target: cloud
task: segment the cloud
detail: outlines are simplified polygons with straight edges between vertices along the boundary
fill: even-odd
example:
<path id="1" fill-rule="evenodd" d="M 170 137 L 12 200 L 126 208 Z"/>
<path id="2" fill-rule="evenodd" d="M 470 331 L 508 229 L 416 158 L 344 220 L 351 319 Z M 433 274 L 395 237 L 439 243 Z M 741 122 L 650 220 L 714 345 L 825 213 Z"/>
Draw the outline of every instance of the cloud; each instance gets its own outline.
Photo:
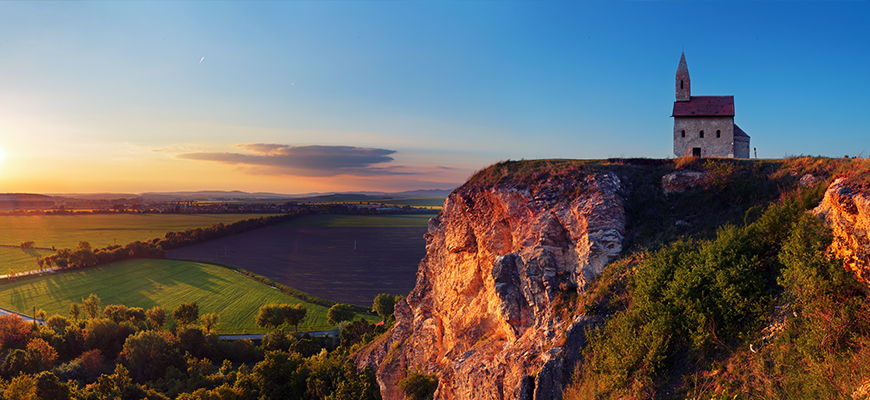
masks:
<path id="1" fill-rule="evenodd" d="M 274 175 L 291 175 L 315 177 L 323 177 L 341 175 L 368 176 L 383 175 L 400 175 L 411 174 L 399 166 L 387 166 L 379 165 L 393 161 L 392 155 L 397 151 L 387 149 L 344 146 L 296 146 L 277 144 L 255 143 L 235 145 L 248 153 L 218 152 L 196 152 L 177 155 L 181 159 L 216 162 L 244 167 L 248 173 Z"/>

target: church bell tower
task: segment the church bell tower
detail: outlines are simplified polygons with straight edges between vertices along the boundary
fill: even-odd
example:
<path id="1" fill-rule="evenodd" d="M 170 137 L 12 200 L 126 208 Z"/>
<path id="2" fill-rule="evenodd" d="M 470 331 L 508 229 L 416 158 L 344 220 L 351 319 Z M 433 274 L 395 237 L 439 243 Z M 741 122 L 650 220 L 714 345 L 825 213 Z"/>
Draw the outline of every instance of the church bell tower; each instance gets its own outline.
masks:
<path id="1" fill-rule="evenodd" d="M 678 68 L 676 74 L 676 101 L 689 101 L 691 96 L 689 73 L 684 53 L 682 53 Z"/>

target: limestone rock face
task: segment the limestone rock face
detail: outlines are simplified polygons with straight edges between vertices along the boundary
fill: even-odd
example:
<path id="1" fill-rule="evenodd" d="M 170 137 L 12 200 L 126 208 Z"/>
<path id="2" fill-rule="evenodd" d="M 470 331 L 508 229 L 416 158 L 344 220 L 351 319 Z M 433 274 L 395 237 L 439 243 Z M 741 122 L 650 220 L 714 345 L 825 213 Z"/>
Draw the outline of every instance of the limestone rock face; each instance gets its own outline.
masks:
<path id="1" fill-rule="evenodd" d="M 621 251 L 625 222 L 621 181 L 614 173 L 598 173 L 569 179 L 552 179 L 527 185 L 507 184 L 459 188 L 446 199 L 441 216 L 430 219 L 425 256 L 418 267 L 416 288 L 396 306 L 396 324 L 385 339 L 373 343 L 357 355 L 358 366 L 376 369 L 383 399 L 399 400 L 405 397 L 396 385 L 407 369 L 438 374 L 439 384 L 435 399 L 559 399 L 566 379 L 573 370 L 576 355 L 585 342 L 585 328 L 597 321 L 584 315 L 565 322 L 553 310 L 553 302 L 562 290 L 582 290 Z"/>
<path id="2" fill-rule="evenodd" d="M 709 177 L 706 173 L 693 171 L 676 171 L 663 176 L 662 179 L 662 187 L 665 194 L 668 195 L 674 193 L 682 193 L 692 188 L 702 185 Z"/>
<path id="3" fill-rule="evenodd" d="M 821 203 L 814 211 L 816 215 L 823 218 L 832 229 L 834 237 L 830 250 L 835 255 L 845 260 L 846 267 L 853 271 L 864 284 L 870 285 L 870 239 L 867 234 L 870 230 L 870 195 L 856 190 L 850 187 L 845 179 L 839 178 L 829 186 Z"/>

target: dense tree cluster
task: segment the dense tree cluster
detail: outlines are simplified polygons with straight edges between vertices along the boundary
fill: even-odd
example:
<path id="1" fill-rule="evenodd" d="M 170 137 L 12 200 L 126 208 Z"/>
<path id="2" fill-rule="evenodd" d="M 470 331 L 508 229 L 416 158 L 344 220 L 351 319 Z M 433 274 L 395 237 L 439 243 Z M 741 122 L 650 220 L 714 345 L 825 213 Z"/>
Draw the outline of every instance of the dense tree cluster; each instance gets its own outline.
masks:
<path id="1" fill-rule="evenodd" d="M 379 388 L 372 371 L 358 371 L 349 355 L 384 330 L 364 320 L 341 323 L 341 334 L 336 337 L 315 338 L 287 333 L 283 327 L 297 324 L 305 319 L 304 308 L 285 304 L 264 306 L 257 317 L 262 326 L 277 327 L 258 344 L 249 340 L 223 341 L 216 336 L 218 314 L 200 315 L 195 302 L 182 304 L 170 313 L 170 322 L 163 306 L 147 310 L 115 304 L 102 307 L 99 297 L 92 295 L 69 308 L 72 319 L 57 315 L 47 317 L 44 324 L 27 323 L 18 316 L 0 316 L 0 399 L 272 399 L 283 398 L 306 399 L 380 399 Z"/>
<path id="2" fill-rule="evenodd" d="M 152 242 L 135 241 L 124 246 L 118 245 L 110 245 L 104 248 L 93 249 L 89 242 L 81 241 L 74 249 L 64 248 L 60 249 L 54 254 L 36 259 L 40 268 L 50 268 L 54 266 L 63 269 L 84 268 L 121 260 L 137 258 L 162 258 L 166 252 Z"/>

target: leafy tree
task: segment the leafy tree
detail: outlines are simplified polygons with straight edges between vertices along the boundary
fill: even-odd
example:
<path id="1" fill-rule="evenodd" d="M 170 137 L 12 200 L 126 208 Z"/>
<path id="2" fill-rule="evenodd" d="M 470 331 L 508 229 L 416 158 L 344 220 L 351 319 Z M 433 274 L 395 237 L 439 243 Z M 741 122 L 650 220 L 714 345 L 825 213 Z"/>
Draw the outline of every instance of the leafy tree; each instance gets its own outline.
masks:
<path id="1" fill-rule="evenodd" d="M 25 349 L 25 360 L 29 371 L 34 373 L 40 371 L 50 369 L 58 356 L 56 350 L 45 341 L 39 338 L 30 340 Z"/>
<path id="2" fill-rule="evenodd" d="M 82 306 L 89 319 L 94 319 L 98 317 L 100 309 L 101 303 L 100 299 L 94 294 L 92 292 L 87 299 L 82 299 Z"/>
<path id="3" fill-rule="evenodd" d="M 361 318 L 349 323 L 341 329 L 338 337 L 342 346 L 349 348 L 358 343 L 362 342 L 364 343 L 370 340 L 375 334 L 375 325 L 364 319 Z"/>
<path id="4" fill-rule="evenodd" d="M 113 374 L 109 375 L 104 374 L 99 377 L 94 385 L 94 387 L 99 394 L 101 399 L 112 399 L 121 398 L 121 395 L 125 388 L 131 383 L 131 379 L 129 375 L 129 371 L 119 362 L 116 366 Z"/>
<path id="5" fill-rule="evenodd" d="M 54 373 L 48 371 L 44 371 L 35 376 L 35 392 L 36 398 L 41 399 L 64 400 L 70 399 L 70 390 L 69 385 L 60 381 Z"/>
<path id="6" fill-rule="evenodd" d="M 151 324 L 159 330 L 166 322 L 167 316 L 164 308 L 159 306 L 155 306 L 146 312 L 147 317 Z"/>
<path id="7" fill-rule="evenodd" d="M 81 314 L 81 310 L 78 304 L 74 302 L 70 304 L 69 313 L 72 318 L 77 322 Z"/>
<path id="8" fill-rule="evenodd" d="M 284 323 L 284 316 L 280 305 L 274 304 L 270 304 L 261 307 L 256 318 L 257 325 L 261 327 L 272 328 L 279 326 Z"/>
<path id="9" fill-rule="evenodd" d="M 28 369 L 26 358 L 26 352 L 22 349 L 13 349 L 6 354 L 5 361 L 0 366 L 4 375 L 7 376 L 14 376 L 20 373 L 25 373 Z"/>
<path id="10" fill-rule="evenodd" d="M 183 367 L 183 358 L 179 351 L 176 339 L 169 332 L 141 331 L 126 339 L 120 357 L 136 381 L 141 382 L 148 381 L 162 377 L 168 366 Z"/>
<path id="11" fill-rule="evenodd" d="M 294 305 L 284 305 L 282 309 L 284 316 L 285 322 L 289 325 L 293 325 L 296 331 L 298 332 L 298 324 L 302 322 L 305 318 L 307 313 L 307 309 L 301 304 L 296 304 Z"/>
<path id="12" fill-rule="evenodd" d="M 13 378 L 5 389 L 4 395 L 6 399 L 13 400 L 24 400 L 37 399 L 35 380 L 32 375 L 22 374 Z"/>
<path id="13" fill-rule="evenodd" d="M 135 307 L 127 309 L 127 319 L 136 323 L 146 321 L 147 317 L 145 310 L 139 307 Z"/>
<path id="14" fill-rule="evenodd" d="M 84 367 L 88 370 L 90 374 L 94 376 L 98 376 L 101 374 L 104 364 L 105 358 L 102 353 L 99 349 L 94 349 L 92 350 L 86 351 L 81 354 L 78 359 L 79 359 Z"/>
<path id="15" fill-rule="evenodd" d="M 22 348 L 26 345 L 29 334 L 33 328 L 33 324 L 27 323 L 19 315 L 5 315 L 0 317 L 0 349 L 4 350 L 16 348 Z"/>
<path id="16" fill-rule="evenodd" d="M 201 319 L 201 324 L 202 330 L 206 333 L 215 333 L 218 325 L 219 317 L 216 313 L 210 313 L 202 316 Z"/>
<path id="17" fill-rule="evenodd" d="M 329 324 L 336 325 L 343 321 L 351 321 L 355 315 L 354 311 L 350 305 L 338 303 L 331 307 L 328 311 L 327 316 Z"/>
<path id="18" fill-rule="evenodd" d="M 372 310 L 377 313 L 381 317 L 386 319 L 390 315 L 394 313 L 395 304 L 403 298 L 403 296 L 396 296 L 385 293 L 381 293 L 376 296 L 374 300 Z"/>
<path id="19" fill-rule="evenodd" d="M 113 358 L 122 350 L 122 346 L 126 338 L 135 333 L 137 329 L 128 322 L 125 321 L 119 324 L 111 320 L 105 319 L 90 319 L 85 327 L 84 348 L 89 350 L 94 349 L 100 349 L 103 354 L 108 357 Z"/>
<path id="20" fill-rule="evenodd" d="M 183 303 L 176 308 L 172 313 L 172 317 L 181 325 L 188 325 L 193 323 L 199 319 L 199 313 L 198 306 L 195 301 L 190 303 Z"/>
<path id="21" fill-rule="evenodd" d="M 117 323 L 127 320 L 127 310 L 126 306 L 122 305 L 110 305 L 105 308 L 104 313 L 107 317 L 111 319 Z"/>
<path id="22" fill-rule="evenodd" d="M 257 325 L 263 327 L 276 327 L 285 323 L 296 327 L 296 331 L 298 331 L 298 324 L 303 321 L 307 313 L 307 309 L 301 304 L 290 305 L 286 304 L 270 304 L 260 308 L 257 318 Z"/>
<path id="23" fill-rule="evenodd" d="M 21 248 L 28 248 L 30 249 L 35 248 L 35 242 L 33 241 L 24 241 L 26 242 L 22 242 L 20 245 Z"/>
<path id="24" fill-rule="evenodd" d="M 271 351 L 266 354 L 265 359 L 255 365 L 252 375 L 257 387 L 264 398 L 276 399 L 280 398 L 297 399 L 303 399 L 307 388 L 306 381 L 308 377 L 308 371 L 305 367 L 305 359 L 296 352 Z"/>
<path id="25" fill-rule="evenodd" d="M 64 317 L 59 315 L 53 315 L 45 321 L 46 325 L 52 329 L 56 332 L 60 332 L 64 331 L 67 327 L 71 325 L 70 321 Z"/>

